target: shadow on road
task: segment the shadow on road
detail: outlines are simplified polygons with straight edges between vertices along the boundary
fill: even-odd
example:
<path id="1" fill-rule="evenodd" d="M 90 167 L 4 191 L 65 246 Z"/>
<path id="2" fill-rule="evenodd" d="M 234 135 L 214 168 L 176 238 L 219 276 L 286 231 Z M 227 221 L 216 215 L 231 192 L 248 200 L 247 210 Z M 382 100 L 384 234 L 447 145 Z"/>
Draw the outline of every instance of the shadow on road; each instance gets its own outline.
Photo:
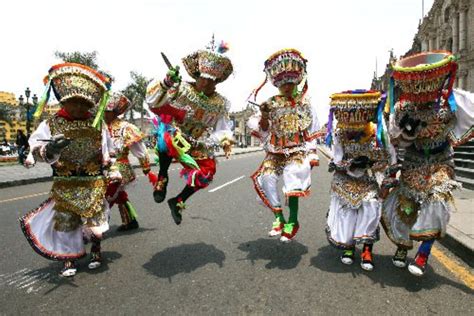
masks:
<path id="1" fill-rule="evenodd" d="M 139 227 L 139 228 L 127 231 L 119 232 L 117 231 L 118 225 L 110 226 L 110 230 L 106 233 L 105 238 L 105 239 L 109 239 L 119 237 L 126 236 L 143 233 L 150 231 L 154 231 L 157 229 L 155 228 L 147 228 Z"/>
<path id="2" fill-rule="evenodd" d="M 116 252 L 111 252 L 103 251 L 103 257 L 104 259 L 101 267 L 95 270 L 89 270 L 87 266 L 88 264 L 89 257 L 87 256 L 77 262 L 77 273 L 75 277 L 68 278 L 59 276 L 59 272 L 62 267 L 62 262 L 55 262 L 51 263 L 46 267 L 39 269 L 33 271 L 34 275 L 44 276 L 38 284 L 45 283 L 52 285 L 52 287 L 45 291 L 43 295 L 47 295 L 64 286 L 69 286 L 75 288 L 79 287 L 74 281 L 76 277 L 80 276 L 81 273 L 99 274 L 104 272 L 109 269 L 108 264 L 122 257 L 122 255 Z"/>
<path id="3" fill-rule="evenodd" d="M 391 256 L 374 254 L 375 269 L 371 272 L 367 272 L 362 270 L 359 265 L 360 262 L 357 256 L 353 265 L 349 266 L 342 264 L 339 258 L 342 252 L 329 245 L 318 248 L 318 254 L 310 259 L 310 265 L 323 271 L 334 273 L 351 273 L 354 278 L 361 276 L 370 278 L 376 284 L 380 284 L 381 288 L 394 287 L 404 288 L 410 292 L 417 292 L 421 290 L 437 288 L 441 285 L 448 285 L 461 290 L 466 293 L 470 294 L 474 294 L 473 290 L 463 284 L 454 281 L 438 274 L 428 265 L 425 277 L 419 278 L 412 275 L 405 269 L 399 269 L 392 265 L 391 260 Z"/>
<path id="4" fill-rule="evenodd" d="M 83 259 L 80 263 L 78 272 L 86 272 L 90 274 L 99 274 L 109 270 L 109 264 L 114 262 L 116 260 L 121 258 L 123 256 L 119 253 L 114 251 L 102 251 L 103 260 L 102 264 L 98 269 L 90 270 L 89 270 L 87 266 L 89 262 L 89 256 L 87 256 L 85 260 Z"/>
<path id="5" fill-rule="evenodd" d="M 277 268 L 283 270 L 292 269 L 296 267 L 301 260 L 303 255 L 308 253 L 308 248 L 296 241 L 286 244 L 281 243 L 278 239 L 271 239 L 261 238 L 257 240 L 242 243 L 237 247 L 240 250 L 248 253 L 246 258 L 241 260 L 250 260 L 253 266 L 257 260 L 267 260 L 271 261 L 264 266 L 268 269 L 272 269 Z"/>
<path id="6" fill-rule="evenodd" d="M 153 256 L 151 260 L 142 266 L 150 273 L 160 278 L 167 278 L 171 284 L 171 277 L 181 273 L 190 273 L 208 264 L 215 263 L 222 269 L 225 258 L 225 253 L 214 246 L 203 243 L 196 243 L 194 244 L 185 244 L 167 248 Z"/>

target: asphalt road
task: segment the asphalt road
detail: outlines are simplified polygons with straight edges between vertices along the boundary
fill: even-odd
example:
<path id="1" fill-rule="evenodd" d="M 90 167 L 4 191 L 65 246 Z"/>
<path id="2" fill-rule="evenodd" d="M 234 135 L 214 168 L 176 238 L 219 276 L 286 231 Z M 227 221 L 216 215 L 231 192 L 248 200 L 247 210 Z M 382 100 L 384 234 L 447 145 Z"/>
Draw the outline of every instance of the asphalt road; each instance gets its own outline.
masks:
<path id="1" fill-rule="evenodd" d="M 46 260 L 34 253 L 21 233 L 17 218 L 38 205 L 45 199 L 52 183 L 42 183 L 0 190 L 0 233 L 1 239 L 0 274 L 0 314 L 180 314 L 375 314 L 474 314 L 474 293 L 459 276 L 449 271 L 435 258 L 431 258 L 427 274 L 422 278 L 416 278 L 404 270 L 399 270 L 392 266 L 390 259 L 395 249 L 382 232 L 382 239 L 375 247 L 375 272 L 364 272 L 358 264 L 343 266 L 339 260 L 339 251 L 329 246 L 324 233 L 325 217 L 329 201 L 329 186 L 331 175 L 327 171 L 327 161 L 322 157 L 320 167 L 314 170 L 311 196 L 300 201 L 300 220 L 301 228 L 296 241 L 289 244 L 280 244 L 278 240 L 266 237 L 274 216 L 257 202 L 250 176 L 264 157 L 262 153 L 235 156 L 232 160 L 221 160 L 214 182 L 205 190 L 190 198 L 181 226 L 175 226 L 166 204 L 155 204 L 152 198 L 152 190 L 144 177 L 140 177 L 136 186 L 129 190 L 129 195 L 139 214 L 140 229 L 134 232 L 118 234 L 115 230 L 120 221 L 117 208 L 113 209 L 111 221 L 112 228 L 103 244 L 106 263 L 97 271 L 87 271 L 87 259 L 80 260 L 78 274 L 73 278 L 67 279 L 56 276 L 61 264 Z M 183 187 L 176 165 L 172 165 L 169 196 L 173 196 Z M 457 260 L 445 248 L 437 247 L 450 260 Z"/>

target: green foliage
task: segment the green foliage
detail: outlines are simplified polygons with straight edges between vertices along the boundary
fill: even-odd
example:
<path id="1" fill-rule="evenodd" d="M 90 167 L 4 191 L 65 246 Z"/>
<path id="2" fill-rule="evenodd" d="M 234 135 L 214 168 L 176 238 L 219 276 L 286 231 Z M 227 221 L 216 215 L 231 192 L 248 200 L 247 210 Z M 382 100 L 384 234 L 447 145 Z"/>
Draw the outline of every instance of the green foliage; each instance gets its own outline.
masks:
<path id="1" fill-rule="evenodd" d="M 0 103 L 0 120 L 7 121 L 5 122 L 11 123 L 13 115 L 12 110 L 10 105 L 2 103 Z"/>
<path id="2" fill-rule="evenodd" d="M 121 92 L 130 100 L 133 105 L 132 109 L 141 113 L 141 117 L 143 118 L 144 112 L 143 104 L 145 100 L 146 89 L 147 85 L 151 82 L 151 79 L 146 78 L 145 76 L 135 71 L 130 71 L 131 82 Z M 133 113 L 131 110 L 129 113 L 129 118 L 133 121 Z"/>
<path id="3" fill-rule="evenodd" d="M 68 63 L 78 63 L 87 66 L 96 70 L 102 74 L 110 78 L 113 83 L 114 78 L 108 73 L 100 69 L 97 61 L 98 51 L 86 52 L 81 52 L 77 51 L 71 52 L 64 52 L 56 51 L 54 54 L 56 58 L 58 58 Z"/>

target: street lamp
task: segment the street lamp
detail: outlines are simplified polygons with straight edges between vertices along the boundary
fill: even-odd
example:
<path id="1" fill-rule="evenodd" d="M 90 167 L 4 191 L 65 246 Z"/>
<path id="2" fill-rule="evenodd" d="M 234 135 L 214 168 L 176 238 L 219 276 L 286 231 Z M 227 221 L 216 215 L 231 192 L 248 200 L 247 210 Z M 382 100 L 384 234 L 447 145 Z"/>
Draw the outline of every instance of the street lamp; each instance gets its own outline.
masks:
<path id="1" fill-rule="evenodd" d="M 26 100 L 26 104 L 22 94 L 21 96 L 20 94 L 19 101 L 20 105 L 22 106 L 26 106 L 26 125 L 27 137 L 31 136 L 30 135 L 31 125 L 31 119 L 30 106 L 32 105 L 36 106 L 38 101 L 38 98 L 35 93 L 32 98 L 33 105 L 29 101 L 29 100 L 31 93 L 31 91 L 28 86 L 25 91 Z"/>

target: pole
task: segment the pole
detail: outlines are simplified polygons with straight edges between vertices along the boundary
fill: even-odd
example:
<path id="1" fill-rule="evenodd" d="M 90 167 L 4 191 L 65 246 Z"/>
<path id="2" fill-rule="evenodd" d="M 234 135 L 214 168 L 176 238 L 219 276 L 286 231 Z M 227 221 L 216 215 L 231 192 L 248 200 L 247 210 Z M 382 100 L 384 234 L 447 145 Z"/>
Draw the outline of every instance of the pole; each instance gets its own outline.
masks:
<path id="1" fill-rule="evenodd" d="M 30 105 L 28 101 L 27 100 L 27 105 L 26 103 L 27 109 L 27 119 L 26 126 L 27 134 L 27 138 L 29 138 L 30 134 Z"/>
<path id="2" fill-rule="evenodd" d="M 26 97 L 26 122 L 27 138 L 29 138 L 30 134 L 30 108 L 29 97 L 29 93 L 25 93 Z"/>
<path id="3" fill-rule="evenodd" d="M 424 17 L 424 0 L 422 0 L 422 20 Z"/>

